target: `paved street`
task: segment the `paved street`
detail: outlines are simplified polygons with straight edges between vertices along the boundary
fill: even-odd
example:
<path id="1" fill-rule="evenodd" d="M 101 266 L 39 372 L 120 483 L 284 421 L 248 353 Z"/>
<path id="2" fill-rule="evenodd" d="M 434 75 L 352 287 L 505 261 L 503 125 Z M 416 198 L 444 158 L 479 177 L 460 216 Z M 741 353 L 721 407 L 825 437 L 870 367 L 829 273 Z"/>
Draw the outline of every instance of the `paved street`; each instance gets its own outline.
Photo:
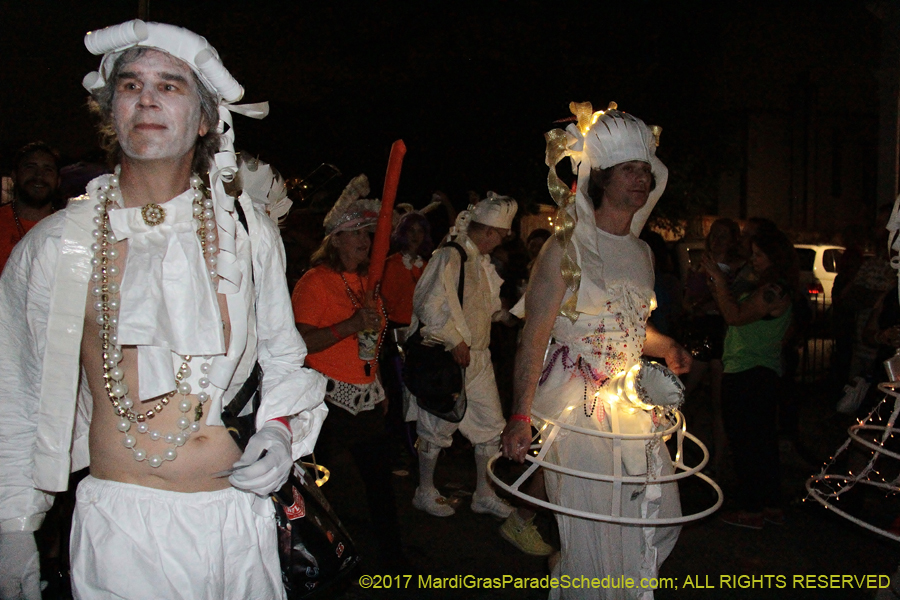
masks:
<path id="1" fill-rule="evenodd" d="M 821 462 L 811 464 L 806 460 L 825 460 L 846 437 L 847 420 L 834 415 L 812 389 L 802 390 L 800 452 L 789 442 L 782 442 L 783 495 L 787 505 L 787 523 L 781 527 L 769 526 L 760 531 L 731 527 L 714 516 L 685 526 L 677 546 L 661 570 L 660 578 L 672 578 L 669 584 L 679 589 L 658 589 L 656 599 L 689 599 L 824 598 L 861 599 L 874 597 L 875 589 L 805 589 L 800 585 L 840 585 L 840 579 L 809 579 L 805 576 L 855 576 L 864 586 L 863 575 L 891 575 L 900 561 L 900 545 L 830 513 L 813 500 L 804 501 L 806 478 L 821 467 Z M 409 474 L 394 476 L 405 551 L 416 570 L 411 578 L 391 579 L 391 585 L 407 585 L 406 591 L 362 589 L 355 584 L 340 595 L 344 600 L 398 597 L 481 599 L 506 598 L 529 599 L 547 598 L 547 590 L 496 589 L 419 589 L 420 577 L 444 578 L 453 576 L 541 578 L 549 574 L 546 559 L 528 556 L 515 549 L 498 535 L 499 520 L 472 513 L 467 504 L 474 485 L 473 450 L 460 438 L 439 462 L 436 485 L 458 503 L 456 516 L 440 519 L 413 509 L 410 503 L 415 487 L 415 460 L 398 445 L 398 467 L 405 467 Z M 332 499 L 363 553 L 372 556 L 374 541 L 367 533 L 367 518 L 361 489 L 351 498 Z M 886 525 L 900 514 L 900 502 L 874 493 L 855 499 L 855 509 Z M 713 499 L 703 486 L 687 483 L 681 487 L 683 505 L 687 511 Z M 538 513 L 538 525 L 547 540 L 559 547 L 551 514 Z M 730 472 L 717 479 L 726 492 L 726 509 L 735 478 Z M 375 562 L 369 559 L 362 564 L 361 574 L 379 575 Z M 701 418 L 697 433 L 704 434 Z M 878 585 L 878 577 L 867 581 Z"/>

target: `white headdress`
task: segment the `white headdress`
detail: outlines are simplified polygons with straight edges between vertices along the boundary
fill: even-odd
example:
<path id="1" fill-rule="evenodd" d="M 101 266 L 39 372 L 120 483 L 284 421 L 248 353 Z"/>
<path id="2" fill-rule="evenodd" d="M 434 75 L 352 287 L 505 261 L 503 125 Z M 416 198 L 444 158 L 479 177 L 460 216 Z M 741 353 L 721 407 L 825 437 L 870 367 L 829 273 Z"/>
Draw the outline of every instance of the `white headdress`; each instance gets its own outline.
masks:
<path id="1" fill-rule="evenodd" d="M 650 163 L 655 185 L 645 205 L 632 218 L 631 233 L 638 235 L 666 186 L 668 174 L 666 167 L 655 155 L 661 129 L 657 126 L 649 127 L 641 120 L 627 113 L 618 111 L 616 103 L 611 103 L 606 111 L 593 111 L 590 103 L 571 102 L 570 109 L 578 121 L 569 125 L 566 130 L 556 129 L 544 134 L 547 142 L 546 163 L 550 168 L 548 186 L 551 195 L 560 207 L 555 224 L 554 236 L 563 247 L 562 273 L 567 285 L 573 293 L 560 309 L 561 313 L 573 320 L 577 318 L 577 313 L 597 314 L 602 307 L 605 288 L 602 273 L 603 261 L 597 250 L 597 232 L 592 201 L 587 194 L 591 170 L 607 168 L 634 160 Z M 567 155 L 571 159 L 573 171 L 577 176 L 577 187 L 574 195 L 556 174 L 556 164 Z M 596 274 L 588 280 L 581 281 L 582 270 Z"/>
<path id="2" fill-rule="evenodd" d="M 232 104 L 242 99 L 244 91 L 223 65 L 216 50 L 202 37 L 184 28 L 166 24 L 133 20 L 121 24 L 90 32 L 85 35 L 85 45 L 92 54 L 103 55 L 99 69 L 84 77 L 83 86 L 92 93 L 105 85 L 118 57 L 126 50 L 137 47 L 157 49 L 183 61 L 195 72 L 202 83 L 217 98 L 219 121 L 216 129 L 221 135 L 221 145 L 209 173 L 218 227 L 219 256 L 217 268 L 219 276 L 218 292 L 233 295 L 240 289 L 241 275 L 235 256 L 235 239 L 234 198 L 225 192 L 224 184 L 232 180 L 238 170 L 234 148 L 234 137 L 231 112 L 236 112 L 254 118 L 264 118 L 268 113 L 268 103 L 241 105 Z"/>
<path id="3" fill-rule="evenodd" d="M 518 207 L 517 202 L 509 196 L 501 196 L 490 190 L 486 198 L 468 206 L 466 210 L 460 212 L 457 216 L 454 228 L 450 231 L 451 235 L 466 234 L 470 222 L 476 222 L 502 229 L 510 229 Z"/>
<path id="4" fill-rule="evenodd" d="M 515 200 L 506 196 L 501 196 L 492 191 L 489 191 L 486 199 L 482 200 L 471 209 L 472 216 L 471 221 L 502 229 L 510 229 L 518 207 Z"/>
<path id="5" fill-rule="evenodd" d="M 370 191 L 368 179 L 363 173 L 353 179 L 346 187 L 340 197 L 326 216 L 324 222 L 325 231 L 328 235 L 342 231 L 353 231 L 377 224 L 381 204 L 379 200 L 366 198 Z"/>

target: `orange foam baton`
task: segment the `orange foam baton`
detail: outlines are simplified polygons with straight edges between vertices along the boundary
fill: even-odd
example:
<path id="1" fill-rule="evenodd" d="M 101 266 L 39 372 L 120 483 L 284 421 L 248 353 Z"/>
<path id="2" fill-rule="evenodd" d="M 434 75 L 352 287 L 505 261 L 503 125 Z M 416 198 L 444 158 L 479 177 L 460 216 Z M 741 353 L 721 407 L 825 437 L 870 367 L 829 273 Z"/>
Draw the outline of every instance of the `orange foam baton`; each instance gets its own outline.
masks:
<path id="1" fill-rule="evenodd" d="M 403 140 L 397 140 L 392 145 L 385 180 L 380 211 L 377 223 L 371 255 L 367 287 L 367 295 L 370 296 L 382 279 L 383 275 L 385 262 L 389 248 L 392 223 L 393 210 L 402 164 L 406 151 L 406 147 Z"/>

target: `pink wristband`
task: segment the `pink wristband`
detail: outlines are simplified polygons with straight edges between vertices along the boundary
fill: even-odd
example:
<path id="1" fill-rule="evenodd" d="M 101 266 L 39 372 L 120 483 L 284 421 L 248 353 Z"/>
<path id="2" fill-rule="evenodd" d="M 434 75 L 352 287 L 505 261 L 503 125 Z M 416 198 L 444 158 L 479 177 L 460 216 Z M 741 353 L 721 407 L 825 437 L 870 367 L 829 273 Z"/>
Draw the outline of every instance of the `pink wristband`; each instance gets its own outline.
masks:
<path id="1" fill-rule="evenodd" d="M 284 417 L 280 417 L 271 419 L 268 420 L 271 421 L 276 421 L 282 424 L 287 427 L 288 431 L 292 431 L 290 426 L 289 417 L 285 416 Z"/>
<path id="2" fill-rule="evenodd" d="M 526 423 L 531 425 L 531 420 L 530 416 L 522 414 L 513 414 L 510 418 L 511 421 L 518 421 Z"/>

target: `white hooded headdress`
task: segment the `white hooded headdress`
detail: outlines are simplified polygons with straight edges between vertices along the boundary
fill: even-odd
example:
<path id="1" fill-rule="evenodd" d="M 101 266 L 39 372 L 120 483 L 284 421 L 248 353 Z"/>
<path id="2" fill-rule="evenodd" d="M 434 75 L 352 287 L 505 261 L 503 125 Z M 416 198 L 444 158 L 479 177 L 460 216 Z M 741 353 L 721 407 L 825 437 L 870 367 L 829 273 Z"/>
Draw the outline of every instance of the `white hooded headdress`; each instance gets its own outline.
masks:
<path id="1" fill-rule="evenodd" d="M 578 121 L 569 125 L 566 130 L 556 129 L 544 134 L 547 141 L 546 163 L 550 168 L 548 187 L 552 196 L 560 208 L 556 221 L 554 236 L 564 249 L 562 268 L 564 280 L 573 293 L 560 309 L 560 313 L 575 321 L 577 313 L 598 314 L 602 308 L 605 285 L 603 279 L 603 260 L 597 251 L 597 229 L 594 217 L 594 206 L 587 192 L 592 169 L 606 169 L 622 163 L 636 160 L 649 163 L 655 180 L 655 186 L 645 205 L 634 215 L 631 226 L 631 233 L 638 236 L 666 186 L 669 171 L 655 155 L 661 130 L 658 126 L 649 127 L 640 119 L 618 110 L 615 102 L 605 111 L 593 111 L 590 103 L 571 102 L 570 109 Z M 573 193 L 556 175 L 556 165 L 564 156 L 571 159 L 573 171 L 577 176 L 577 191 Z M 582 270 L 597 274 L 589 279 L 581 280 Z"/>

